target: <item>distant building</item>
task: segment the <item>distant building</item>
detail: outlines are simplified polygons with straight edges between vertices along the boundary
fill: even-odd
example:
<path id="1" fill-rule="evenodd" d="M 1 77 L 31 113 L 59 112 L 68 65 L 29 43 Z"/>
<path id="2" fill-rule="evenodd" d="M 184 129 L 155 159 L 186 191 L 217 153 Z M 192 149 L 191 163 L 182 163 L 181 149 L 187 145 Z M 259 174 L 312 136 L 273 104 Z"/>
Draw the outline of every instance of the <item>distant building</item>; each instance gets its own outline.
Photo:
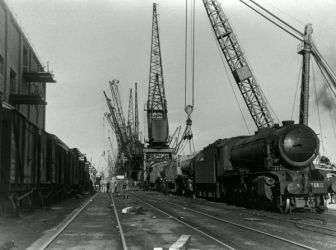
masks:
<path id="1" fill-rule="evenodd" d="M 45 128 L 46 82 L 54 82 L 53 75 L 49 72 L 45 72 L 41 63 L 38 59 L 28 40 L 15 19 L 4 0 L 0 0 L 0 96 L 3 101 L 3 106 L 9 108 L 13 108 L 17 110 L 29 120 L 40 128 Z"/>

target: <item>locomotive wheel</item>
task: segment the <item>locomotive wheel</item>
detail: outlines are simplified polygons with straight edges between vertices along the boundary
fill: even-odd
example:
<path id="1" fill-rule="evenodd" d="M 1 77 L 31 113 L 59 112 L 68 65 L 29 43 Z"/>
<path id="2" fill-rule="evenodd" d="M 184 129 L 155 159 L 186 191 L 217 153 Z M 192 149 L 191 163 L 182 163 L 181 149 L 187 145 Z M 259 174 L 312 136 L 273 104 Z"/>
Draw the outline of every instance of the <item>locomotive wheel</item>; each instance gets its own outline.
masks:
<path id="1" fill-rule="evenodd" d="M 317 214 L 318 213 L 322 213 L 321 214 L 325 212 L 327 208 L 327 202 L 322 195 L 320 198 L 320 202 L 316 209 Z"/>
<path id="2" fill-rule="evenodd" d="M 282 213 L 287 214 L 291 212 L 291 208 L 290 199 L 285 197 L 279 197 L 277 203 L 277 207 L 280 213 Z"/>

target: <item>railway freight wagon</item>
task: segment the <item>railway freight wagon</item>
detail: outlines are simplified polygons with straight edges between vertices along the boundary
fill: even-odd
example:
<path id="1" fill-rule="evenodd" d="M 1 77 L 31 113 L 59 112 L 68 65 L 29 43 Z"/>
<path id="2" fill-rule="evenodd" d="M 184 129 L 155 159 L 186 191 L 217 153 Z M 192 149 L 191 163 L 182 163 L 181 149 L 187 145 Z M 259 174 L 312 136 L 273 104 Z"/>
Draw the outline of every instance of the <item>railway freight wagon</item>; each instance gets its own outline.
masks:
<path id="1" fill-rule="evenodd" d="M 66 146 L 59 138 L 40 129 L 28 120 L 20 113 L 13 109 L 1 108 L 1 119 L 0 186 L 0 203 L 2 208 L 0 213 L 6 213 L 24 206 L 32 207 L 37 205 L 42 206 L 63 198 L 88 186 L 89 180 L 88 166 L 85 163 L 87 162 L 79 151 L 73 150 Z"/>
<path id="2" fill-rule="evenodd" d="M 336 192 L 334 183 L 329 182 L 325 174 L 318 170 L 314 169 L 313 161 L 318 154 L 319 146 L 319 141 L 314 131 L 305 125 L 295 125 L 293 121 L 283 122 L 283 126 L 275 126 L 271 128 L 264 128 L 257 131 L 254 135 L 237 137 L 219 140 L 203 149 L 193 162 L 193 172 L 195 195 L 220 199 L 239 205 L 264 209 L 275 208 L 282 212 L 288 212 L 296 208 L 313 208 L 322 213 L 326 207 L 326 199 L 329 191 Z"/>

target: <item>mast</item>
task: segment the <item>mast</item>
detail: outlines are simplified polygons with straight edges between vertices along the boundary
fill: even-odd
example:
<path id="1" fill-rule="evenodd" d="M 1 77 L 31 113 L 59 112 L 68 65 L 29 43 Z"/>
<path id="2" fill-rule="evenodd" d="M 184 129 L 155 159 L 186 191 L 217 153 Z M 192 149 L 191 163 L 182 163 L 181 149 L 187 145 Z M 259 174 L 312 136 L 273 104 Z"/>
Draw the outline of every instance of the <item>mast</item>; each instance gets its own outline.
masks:
<path id="1" fill-rule="evenodd" d="M 310 55 L 312 51 L 312 34 L 313 30 L 311 24 L 306 24 L 305 29 L 303 40 L 303 46 L 302 50 L 299 51 L 299 54 L 302 54 L 303 58 L 302 76 L 301 85 L 300 104 L 299 119 L 299 123 L 301 124 L 308 125 L 309 99 L 309 90 L 310 68 Z"/>

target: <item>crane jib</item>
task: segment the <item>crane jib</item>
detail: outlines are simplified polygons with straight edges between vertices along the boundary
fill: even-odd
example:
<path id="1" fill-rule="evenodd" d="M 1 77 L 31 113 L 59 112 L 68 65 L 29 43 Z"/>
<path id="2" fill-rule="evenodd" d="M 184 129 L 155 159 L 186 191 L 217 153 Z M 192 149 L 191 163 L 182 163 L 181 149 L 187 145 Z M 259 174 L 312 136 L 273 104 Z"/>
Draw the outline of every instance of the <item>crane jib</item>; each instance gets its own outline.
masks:
<path id="1" fill-rule="evenodd" d="M 263 95 L 257 82 L 247 61 L 230 24 L 227 17 L 226 17 L 222 8 L 219 4 L 217 0 L 203 0 L 204 5 L 217 41 L 226 60 L 233 75 L 237 85 L 242 95 L 253 120 L 258 128 L 265 127 L 271 127 L 275 124 L 267 105 L 266 99 Z"/>

